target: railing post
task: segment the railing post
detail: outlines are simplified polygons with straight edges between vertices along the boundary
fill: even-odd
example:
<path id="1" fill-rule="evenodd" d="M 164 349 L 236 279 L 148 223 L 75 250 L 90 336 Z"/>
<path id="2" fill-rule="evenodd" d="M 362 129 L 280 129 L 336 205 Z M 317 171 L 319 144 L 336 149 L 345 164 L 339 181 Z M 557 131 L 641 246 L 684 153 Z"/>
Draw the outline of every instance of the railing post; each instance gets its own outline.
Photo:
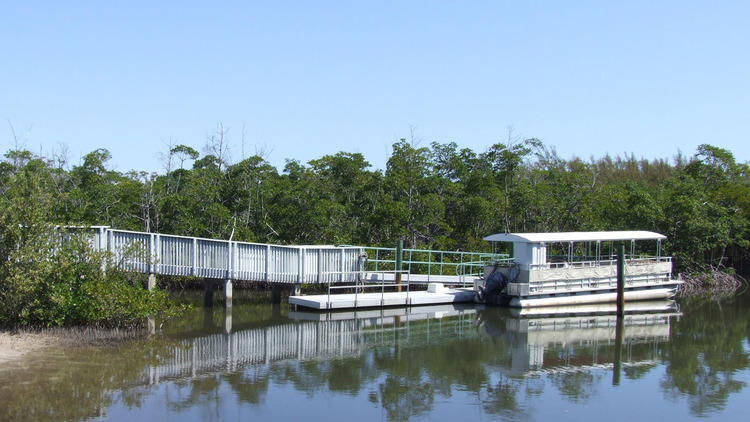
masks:
<path id="1" fill-rule="evenodd" d="M 322 273 L 322 249 L 318 247 L 317 252 L 317 258 L 318 256 L 317 265 L 317 279 L 318 283 L 323 282 Z"/>
<path id="2" fill-rule="evenodd" d="M 99 232 L 98 243 L 97 248 L 99 252 L 103 251 L 106 247 L 106 228 L 104 227 L 100 227 L 97 229 Z"/>
<path id="3" fill-rule="evenodd" d="M 341 247 L 340 254 L 340 274 L 339 281 L 342 282 L 344 281 L 345 258 L 345 249 Z"/>
<path id="4" fill-rule="evenodd" d="M 155 236 L 154 234 L 155 246 L 155 259 L 154 263 L 155 265 L 154 269 L 154 273 L 160 273 L 161 271 L 161 262 L 162 252 L 161 243 L 160 239 L 161 235 L 157 234 Z"/>
<path id="5" fill-rule="evenodd" d="M 463 252 L 459 252 L 460 260 L 459 265 L 456 269 L 456 273 L 460 278 L 460 282 L 462 283 L 462 287 L 465 287 L 465 268 L 463 264 L 463 260 L 464 254 Z"/>
<path id="6" fill-rule="evenodd" d="M 99 230 L 99 239 L 98 252 L 104 252 L 107 247 L 107 232 L 105 227 L 101 227 L 97 230 Z M 103 275 L 106 271 L 106 266 L 108 257 L 105 256 L 101 263 L 101 271 Z"/>
<path id="7" fill-rule="evenodd" d="M 152 232 L 149 237 L 149 253 L 148 272 L 149 274 L 154 273 L 155 250 L 154 234 Z"/>
<path id="8" fill-rule="evenodd" d="M 192 266 L 191 270 L 192 276 L 197 276 L 197 263 L 198 265 L 197 259 L 198 255 L 197 246 L 197 238 L 193 238 L 192 241 Z"/>
<path id="9" fill-rule="evenodd" d="M 395 278 L 397 286 L 397 291 L 401 292 L 401 286 L 402 276 L 401 272 L 402 264 L 403 242 L 403 239 L 399 239 L 397 245 L 395 253 L 396 253 L 395 260 Z"/>
<path id="10" fill-rule="evenodd" d="M 427 279 L 428 283 L 430 281 L 431 271 L 431 263 L 432 251 L 430 250 L 428 250 L 428 270 Z"/>
<path id="11" fill-rule="evenodd" d="M 233 270 L 232 278 L 235 279 L 239 279 L 239 274 L 238 276 L 240 264 L 239 263 L 239 249 L 237 246 L 237 242 L 234 242 L 234 244 L 232 256 L 233 261 L 232 266 L 232 272 Z"/>
<path id="12" fill-rule="evenodd" d="M 271 244 L 267 245 L 266 246 L 265 268 L 265 280 L 263 281 L 269 282 L 270 280 L 270 275 L 271 253 Z"/>
<path id="13" fill-rule="evenodd" d="M 297 283 L 301 283 L 304 281 L 303 278 L 303 265 L 302 261 L 303 257 L 303 252 L 302 247 L 298 247 L 297 250 L 298 254 L 297 258 L 298 262 L 297 281 Z"/>
<path id="14" fill-rule="evenodd" d="M 227 258 L 227 266 L 226 279 L 232 279 L 233 277 L 233 270 L 232 266 L 233 262 L 232 255 L 232 240 L 228 241 Z"/>

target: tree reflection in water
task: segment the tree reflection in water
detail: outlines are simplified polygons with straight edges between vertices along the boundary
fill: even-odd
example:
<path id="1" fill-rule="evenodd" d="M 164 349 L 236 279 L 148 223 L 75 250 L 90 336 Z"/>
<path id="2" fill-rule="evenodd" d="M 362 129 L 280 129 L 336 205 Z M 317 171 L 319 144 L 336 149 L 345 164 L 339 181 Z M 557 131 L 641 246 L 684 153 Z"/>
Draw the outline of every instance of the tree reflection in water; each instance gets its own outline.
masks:
<path id="1" fill-rule="evenodd" d="M 698 416 L 704 416 L 723 409 L 733 393 L 738 393 L 744 389 L 746 382 L 734 379 L 737 373 L 748 368 L 750 361 L 748 342 L 748 295 L 721 303 L 705 299 L 693 298 L 684 304 L 685 313 L 675 325 L 669 342 L 665 346 L 665 358 L 666 374 L 661 384 L 666 396 L 674 400 L 686 396 L 691 413 Z"/>
<path id="2" fill-rule="evenodd" d="M 178 322 L 179 329 L 167 326 L 163 337 L 123 344 L 119 347 L 56 352 L 38 364 L 3 369 L 0 390 L 0 420 L 79 420 L 105 415 L 115 406 L 137 414 L 145 402 L 159 396 L 168 413 L 215 420 L 227 408 L 266 409 L 269 391 L 279 392 L 283 385 L 290 402 L 303 403 L 308 412 L 325 411 L 327 406 L 337 406 L 337 400 L 359 399 L 384 411 L 388 420 L 404 420 L 445 410 L 447 406 L 474 406 L 486 414 L 513 419 L 533 418 L 534 409 L 543 409 L 558 396 L 571 406 L 590 405 L 598 394 L 611 388 L 609 377 L 614 357 L 613 332 L 602 320 L 566 316 L 558 320 L 516 317 L 503 309 L 468 310 L 460 315 L 395 321 L 363 320 L 357 323 L 295 321 L 269 306 L 254 304 L 250 309 L 234 306 L 233 334 L 223 334 L 223 310 L 216 310 L 217 317 L 200 312 Z M 729 401 L 745 389 L 750 365 L 747 297 L 720 303 L 696 299 L 682 303 L 682 316 L 667 318 L 665 326 L 626 325 L 623 364 L 625 379 L 632 383 L 650 382 L 648 374 L 659 373 L 659 387 L 674 405 L 685 407 L 694 416 L 722 415 Z M 324 348 L 324 338 L 297 337 L 298 347 L 279 360 L 240 360 L 242 353 L 248 353 L 234 336 L 254 330 L 259 333 L 276 327 L 291 336 L 307 332 L 331 337 L 332 350 Z M 170 376 L 156 370 L 174 359 L 175 353 L 191 353 L 197 339 L 211 336 L 228 358 L 196 354 L 198 360 L 211 357 L 218 363 Z M 332 404 L 313 405 L 323 393 Z M 653 406 L 666 406 L 656 397 Z"/>

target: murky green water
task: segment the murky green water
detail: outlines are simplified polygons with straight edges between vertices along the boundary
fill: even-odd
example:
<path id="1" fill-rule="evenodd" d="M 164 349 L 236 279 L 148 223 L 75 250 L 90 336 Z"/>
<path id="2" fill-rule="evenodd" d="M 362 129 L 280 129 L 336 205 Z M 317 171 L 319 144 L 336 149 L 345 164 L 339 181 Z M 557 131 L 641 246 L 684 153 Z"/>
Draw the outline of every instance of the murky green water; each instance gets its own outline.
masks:
<path id="1" fill-rule="evenodd" d="M 153 339 L 113 347 L 55 351 L 0 368 L 0 420 L 70 420 L 93 419 L 122 420 L 469 420 L 669 420 L 700 419 L 746 420 L 750 412 L 750 326 L 748 322 L 750 295 L 726 301 L 690 300 L 677 305 L 651 304 L 648 310 L 630 313 L 624 321 L 619 348 L 616 318 L 610 314 L 517 315 L 503 308 L 437 307 L 327 314 L 290 311 L 289 305 L 251 304 L 237 300 L 229 315 L 220 306 L 208 311 L 198 308 L 181 319 L 163 324 Z"/>

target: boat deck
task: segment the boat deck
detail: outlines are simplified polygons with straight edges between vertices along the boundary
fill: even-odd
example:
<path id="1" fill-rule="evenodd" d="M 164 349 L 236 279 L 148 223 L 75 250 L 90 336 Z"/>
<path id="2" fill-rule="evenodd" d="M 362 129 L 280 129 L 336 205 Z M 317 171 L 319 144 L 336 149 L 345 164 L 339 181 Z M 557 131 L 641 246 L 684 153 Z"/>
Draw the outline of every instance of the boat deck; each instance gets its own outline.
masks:
<path id="1" fill-rule="evenodd" d="M 434 292 L 428 291 L 360 293 L 355 294 L 311 295 L 289 296 L 289 303 L 295 305 L 307 308 L 322 310 L 327 309 L 345 309 L 400 306 L 413 306 L 473 302 L 475 293 L 471 288 L 450 289 L 444 288 Z"/>

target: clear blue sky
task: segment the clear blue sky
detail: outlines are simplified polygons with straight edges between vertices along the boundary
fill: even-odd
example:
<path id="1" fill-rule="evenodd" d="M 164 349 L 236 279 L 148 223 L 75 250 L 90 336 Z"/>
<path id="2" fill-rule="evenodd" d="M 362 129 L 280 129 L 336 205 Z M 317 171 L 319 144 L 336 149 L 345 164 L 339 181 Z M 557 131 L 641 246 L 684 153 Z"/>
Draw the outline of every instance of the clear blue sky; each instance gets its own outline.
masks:
<path id="1" fill-rule="evenodd" d="M 678 149 L 691 156 L 699 144 L 708 143 L 732 150 L 739 162 L 750 161 L 750 2 L 556 2 L 436 2 L 432 1 L 314 2 L 150 2 L 122 1 L 63 2 L 5 1 L 0 11 L 0 146 L 4 152 L 15 146 L 8 121 L 27 149 L 49 153 L 66 143 L 73 164 L 84 154 L 102 146 L 110 150 L 117 170 L 162 170 L 158 156 L 170 139 L 201 149 L 219 121 L 227 128 L 234 161 L 241 159 L 243 126 L 245 134 L 245 156 L 261 149 L 281 171 L 285 157 L 305 161 L 340 151 L 361 152 L 376 168 L 384 168 L 392 142 L 409 135 L 411 126 L 422 143 L 454 141 L 479 152 L 505 138 L 508 125 L 523 137 L 535 137 L 556 148 L 562 157 L 631 153 L 648 158 L 674 156 Z"/>

